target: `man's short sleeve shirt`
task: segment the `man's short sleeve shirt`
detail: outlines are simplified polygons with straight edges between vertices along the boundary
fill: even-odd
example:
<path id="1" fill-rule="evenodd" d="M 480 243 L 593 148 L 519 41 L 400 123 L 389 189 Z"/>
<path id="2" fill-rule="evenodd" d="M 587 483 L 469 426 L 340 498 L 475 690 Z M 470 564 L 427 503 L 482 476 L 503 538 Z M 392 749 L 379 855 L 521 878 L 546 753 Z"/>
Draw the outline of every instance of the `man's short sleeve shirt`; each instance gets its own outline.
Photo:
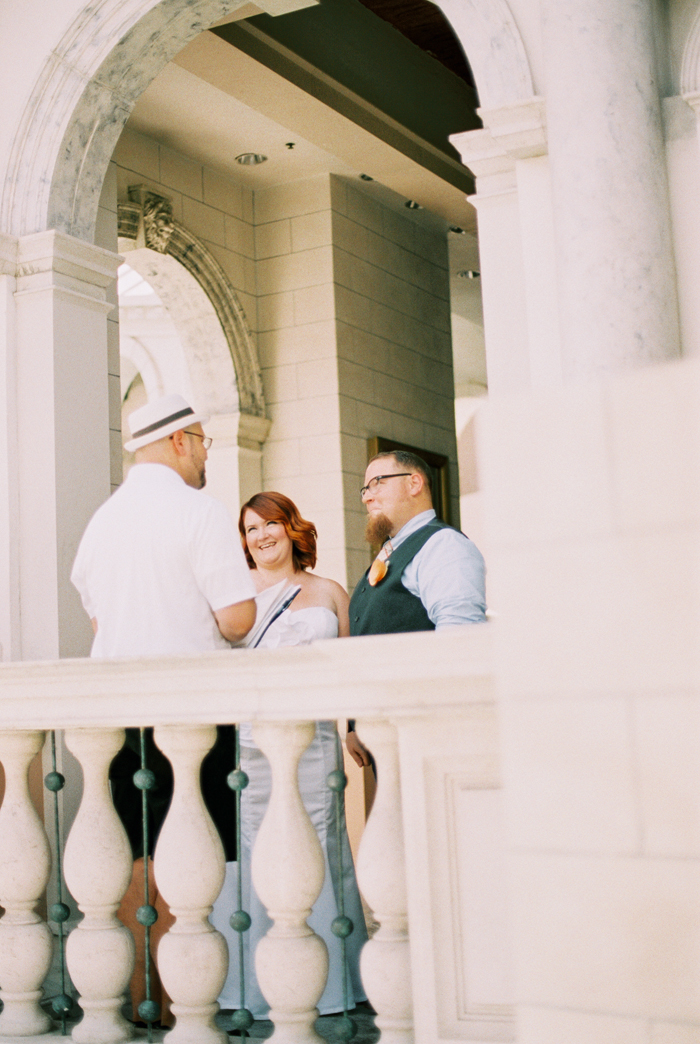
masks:
<path id="1" fill-rule="evenodd" d="M 157 464 L 138 464 L 132 468 L 125 482 L 93 516 L 81 541 L 71 578 L 89 615 L 97 619 L 98 627 L 91 655 L 109 657 L 191 653 L 228 648 L 212 612 L 253 597 L 255 592 L 236 528 L 224 505 L 187 485 L 173 469 Z"/>

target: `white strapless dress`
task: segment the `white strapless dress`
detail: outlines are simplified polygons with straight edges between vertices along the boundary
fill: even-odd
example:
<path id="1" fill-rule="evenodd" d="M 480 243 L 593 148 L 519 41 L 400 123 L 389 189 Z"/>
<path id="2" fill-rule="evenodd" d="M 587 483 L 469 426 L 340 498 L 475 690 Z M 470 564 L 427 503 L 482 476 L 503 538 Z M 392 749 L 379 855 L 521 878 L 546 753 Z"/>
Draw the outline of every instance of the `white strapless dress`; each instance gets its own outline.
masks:
<path id="1" fill-rule="evenodd" d="M 299 783 L 302 800 L 318 835 L 324 855 L 326 873 L 323 888 L 308 920 L 309 925 L 325 941 L 329 954 L 329 972 L 327 984 L 318 1005 L 320 1014 L 329 1014 L 343 1010 L 343 973 L 347 979 L 349 1009 L 366 999 L 359 972 L 359 955 L 367 935 L 344 816 L 341 810 L 341 854 L 338 850 L 335 797 L 326 784 L 327 774 L 342 764 L 342 753 L 335 721 L 316 722 L 316 735 L 300 760 Z M 240 723 L 241 766 L 249 777 L 250 783 L 242 793 L 241 812 L 242 904 L 252 918 L 251 927 L 244 935 L 245 1005 L 257 1019 L 267 1018 L 269 1007 L 259 988 L 254 966 L 254 953 L 258 942 L 266 933 L 272 923 L 252 884 L 250 867 L 252 848 L 268 804 L 271 788 L 271 775 L 268 761 L 253 742 L 251 724 Z M 334 613 L 322 606 L 293 611 L 287 609 L 264 635 L 260 648 L 269 648 L 306 644 L 316 640 L 338 637 L 338 621 Z M 230 928 L 229 919 L 236 906 L 238 863 L 226 863 L 226 879 L 209 920 L 226 938 L 230 955 L 228 975 L 218 1000 L 222 1009 L 241 1008 L 239 949 L 238 935 Z M 343 970 L 340 940 L 331 933 L 331 923 L 338 914 L 338 898 L 343 889 L 345 913 L 353 922 L 355 931 L 346 939 L 346 962 Z"/>

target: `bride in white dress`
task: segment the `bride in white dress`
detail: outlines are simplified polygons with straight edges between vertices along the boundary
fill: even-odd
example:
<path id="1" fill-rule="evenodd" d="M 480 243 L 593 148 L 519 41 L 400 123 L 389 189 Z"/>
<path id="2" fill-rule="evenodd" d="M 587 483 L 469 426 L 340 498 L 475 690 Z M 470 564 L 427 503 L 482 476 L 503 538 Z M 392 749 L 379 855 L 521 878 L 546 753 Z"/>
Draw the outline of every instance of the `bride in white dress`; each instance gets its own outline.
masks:
<path id="1" fill-rule="evenodd" d="M 324 886 L 307 922 L 325 942 L 329 953 L 329 972 L 327 984 L 318 1006 L 321 1015 L 343 1011 L 343 977 L 345 973 L 349 1009 L 366 999 L 359 973 L 359 954 L 367 936 L 343 811 L 340 832 L 342 853 L 338 849 L 335 796 L 326 783 L 327 775 L 343 763 L 335 721 L 316 722 L 316 735 L 300 761 L 299 782 L 302 799 L 320 840 L 326 867 Z M 272 648 L 349 635 L 348 595 L 338 583 L 308 572 L 316 563 L 316 533 L 314 525 L 302 519 L 294 503 L 282 494 L 271 492 L 254 495 L 242 508 L 238 524 L 256 588 L 260 592 L 285 580 L 302 587 L 292 604 L 265 633 L 259 647 Z M 267 1018 L 270 1009 L 258 986 L 254 965 L 255 948 L 272 923 L 252 886 L 250 870 L 252 848 L 267 807 L 271 788 L 270 764 L 253 742 L 251 725 L 243 722 L 239 727 L 241 767 L 251 779 L 242 793 L 241 816 L 242 904 L 253 922 L 244 935 L 245 1005 L 257 1020 Z M 225 883 L 210 920 L 227 940 L 230 957 L 228 976 L 218 1002 L 223 1010 L 242 1008 L 239 981 L 239 941 L 228 920 L 236 907 L 237 863 L 227 863 Z M 351 919 L 355 929 L 346 940 L 346 962 L 343 970 L 341 942 L 331 931 L 331 923 L 339 912 L 338 897 L 342 888 L 345 915 Z"/>

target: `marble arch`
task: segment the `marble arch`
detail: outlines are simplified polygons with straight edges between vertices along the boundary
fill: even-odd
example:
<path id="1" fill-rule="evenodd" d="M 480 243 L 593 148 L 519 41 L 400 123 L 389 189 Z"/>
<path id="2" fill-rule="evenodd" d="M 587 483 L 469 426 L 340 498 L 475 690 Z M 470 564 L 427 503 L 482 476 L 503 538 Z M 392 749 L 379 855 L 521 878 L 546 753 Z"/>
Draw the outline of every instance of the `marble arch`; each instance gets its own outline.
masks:
<path id="1" fill-rule="evenodd" d="M 49 56 L 34 86 L 15 135 L 0 208 L 0 229 L 18 237 L 52 228 L 89 242 L 93 242 L 98 201 L 109 159 L 137 98 L 162 68 L 196 35 L 240 6 L 246 0 L 99 0 L 84 6 Z M 524 46 L 506 0 L 438 0 L 460 38 L 474 70 L 481 103 L 487 109 L 533 96 L 532 83 Z M 296 0 L 257 0 L 258 6 L 274 15 L 297 8 Z"/>
<path id="2" fill-rule="evenodd" d="M 264 418 L 266 412 L 261 374 L 257 355 L 243 309 L 222 268 L 202 242 L 181 224 L 171 218 L 166 238 L 160 249 L 129 249 L 126 253 L 126 261 L 151 284 L 166 305 L 180 331 L 196 384 L 195 393 L 198 402 L 207 404 L 207 409 L 214 413 L 235 411 Z M 123 242 L 136 241 L 138 224 L 123 220 L 123 213 L 134 209 L 131 203 L 119 208 L 119 234 Z M 189 291 L 184 293 L 183 280 L 189 280 Z"/>
<path id="3" fill-rule="evenodd" d="M 475 80 L 481 109 L 496 109 L 532 98 L 534 93 L 531 71 L 522 38 L 506 0 L 433 0 L 450 22 L 468 57 Z"/>
<path id="4" fill-rule="evenodd" d="M 213 305 L 199 282 L 171 253 L 163 254 L 145 247 L 125 252 L 123 256 L 127 265 L 144 278 L 158 296 L 177 332 L 180 344 L 181 361 L 185 368 L 187 383 L 174 385 L 187 395 L 191 394 L 198 407 L 211 414 L 235 413 L 240 409 L 236 376 L 225 335 Z M 155 348 L 148 351 L 150 365 L 144 368 L 136 357 L 131 358 L 142 374 L 149 398 L 172 391 L 171 387 L 160 384 L 170 368 L 168 355 L 160 351 L 161 339 L 155 338 Z M 161 377 L 154 385 L 153 374 Z"/>

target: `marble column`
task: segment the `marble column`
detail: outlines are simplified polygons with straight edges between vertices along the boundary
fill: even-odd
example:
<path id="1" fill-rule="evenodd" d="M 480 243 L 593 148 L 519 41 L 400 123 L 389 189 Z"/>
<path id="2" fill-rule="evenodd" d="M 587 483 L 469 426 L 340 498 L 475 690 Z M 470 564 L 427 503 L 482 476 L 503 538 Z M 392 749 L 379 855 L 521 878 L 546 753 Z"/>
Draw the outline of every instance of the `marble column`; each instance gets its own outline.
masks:
<path id="1" fill-rule="evenodd" d="M 546 73 L 547 122 L 553 196 L 565 381 L 586 380 L 598 374 L 676 357 L 679 353 L 678 318 L 668 196 L 653 35 L 653 5 L 644 0 L 542 0 L 542 28 Z"/>
<path id="2" fill-rule="evenodd" d="M 549 387 L 561 384 L 561 358 L 553 239 L 551 198 L 543 98 L 530 96 L 502 107 L 478 110 L 485 128 L 451 136 L 450 141 L 460 152 L 463 161 L 475 175 L 477 192 L 470 199 L 478 212 L 479 248 L 489 394 L 498 395 L 520 389 Z"/>
<path id="3" fill-rule="evenodd" d="M 113 309 L 105 294 L 115 277 L 119 259 L 117 255 L 53 230 L 16 239 L 16 269 L 14 299 L 14 321 L 7 344 L 15 382 L 4 389 L 6 406 L 14 420 L 14 448 L 12 465 L 16 470 L 15 499 L 7 505 L 11 539 L 17 548 L 16 596 L 22 609 L 13 655 L 28 660 L 83 655 L 90 649 L 90 626 L 69 577 L 77 545 L 90 515 L 110 494 L 110 450 L 108 404 L 107 315 Z"/>
<path id="4" fill-rule="evenodd" d="M 0 662 L 20 658 L 20 610 L 18 560 L 18 529 L 16 523 L 18 511 L 17 484 L 17 445 L 16 401 L 13 392 L 15 385 L 15 353 L 14 349 L 17 240 L 0 234 Z"/>
<path id="5" fill-rule="evenodd" d="M 451 141 L 460 152 L 463 161 L 476 176 L 477 194 L 470 198 L 478 213 L 479 258 L 489 394 L 498 394 L 529 386 L 530 371 L 527 347 L 527 320 L 525 284 L 516 174 L 516 161 L 493 138 L 486 128 L 452 136 Z"/>

